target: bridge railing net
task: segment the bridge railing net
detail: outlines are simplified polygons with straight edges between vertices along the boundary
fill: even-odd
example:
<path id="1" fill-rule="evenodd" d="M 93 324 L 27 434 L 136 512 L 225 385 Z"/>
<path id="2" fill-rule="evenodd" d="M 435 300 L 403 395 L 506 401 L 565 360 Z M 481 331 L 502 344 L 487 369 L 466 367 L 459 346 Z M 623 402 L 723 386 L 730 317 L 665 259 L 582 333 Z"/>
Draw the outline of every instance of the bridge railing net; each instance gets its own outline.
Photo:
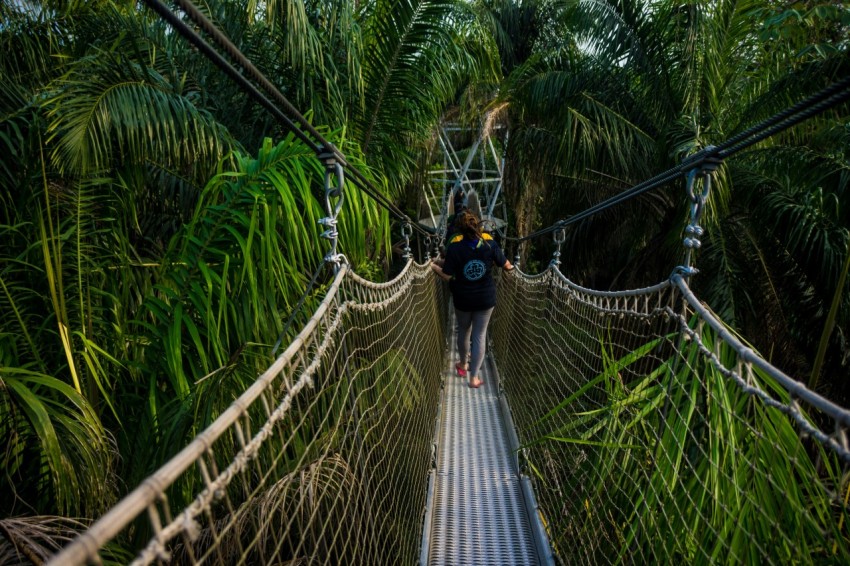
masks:
<path id="1" fill-rule="evenodd" d="M 418 559 L 439 391 L 446 323 L 444 290 L 427 266 L 409 263 L 404 272 L 389 284 L 372 284 L 342 267 L 319 310 L 287 350 L 214 424 L 53 561 L 58 564 L 107 561 L 164 562 L 187 564 L 377 564 L 410 563 Z"/>
<path id="2" fill-rule="evenodd" d="M 725 563 L 849 563 L 847 437 L 848 413 L 834 406 L 816 410 L 809 402 L 818 398 L 747 350 L 701 307 L 680 278 L 645 290 L 621 293 L 600 293 L 576 287 L 553 267 L 539 276 L 504 275 L 499 282 L 499 300 L 491 329 L 494 353 L 520 439 L 522 464 L 532 479 L 541 517 L 557 559 L 566 564 Z"/>

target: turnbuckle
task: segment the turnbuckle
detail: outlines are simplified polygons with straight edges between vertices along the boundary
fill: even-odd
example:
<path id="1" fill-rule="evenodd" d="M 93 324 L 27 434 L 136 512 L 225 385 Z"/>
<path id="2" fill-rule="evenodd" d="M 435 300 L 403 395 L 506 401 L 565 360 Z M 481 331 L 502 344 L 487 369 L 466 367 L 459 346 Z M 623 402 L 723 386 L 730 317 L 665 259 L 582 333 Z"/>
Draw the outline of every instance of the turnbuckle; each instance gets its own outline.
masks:
<path id="1" fill-rule="evenodd" d="M 556 229 L 553 235 L 553 239 L 556 246 L 555 250 L 553 253 L 553 257 L 549 265 L 558 268 L 561 263 L 560 259 L 561 253 L 561 247 L 565 240 L 565 229 L 561 226 Z"/>
<path id="2" fill-rule="evenodd" d="M 405 221 L 402 225 L 401 230 L 402 237 L 404 238 L 405 244 L 402 257 L 407 261 L 411 258 L 410 237 L 413 231 L 412 227 L 409 222 Z"/>
<path id="3" fill-rule="evenodd" d="M 722 159 L 717 156 L 717 147 L 709 145 L 700 151 L 684 160 L 680 166 L 680 170 L 687 171 L 686 182 L 686 193 L 690 201 L 690 219 L 684 230 L 683 244 L 686 250 L 685 265 L 676 267 L 673 273 L 682 275 L 686 277 L 696 274 L 698 270 L 692 266 L 692 258 L 694 250 L 698 249 L 702 246 L 701 237 L 706 233 L 699 223 L 704 212 L 706 203 L 711 191 L 711 175 L 722 164 Z M 703 184 L 700 191 L 695 190 L 698 176 Z"/>
<path id="4" fill-rule="evenodd" d="M 330 241 L 331 248 L 325 256 L 324 261 L 328 263 L 333 263 L 337 270 L 344 256 L 337 253 L 338 235 L 338 216 L 342 208 L 344 200 L 344 186 L 345 180 L 343 163 L 335 150 L 331 147 L 329 151 L 320 154 L 319 158 L 325 166 L 324 184 L 325 194 L 325 206 L 328 216 L 318 220 L 318 223 L 327 229 L 320 236 Z M 333 175 L 336 177 L 336 184 L 331 183 Z M 334 204 L 331 199 L 337 199 Z"/>

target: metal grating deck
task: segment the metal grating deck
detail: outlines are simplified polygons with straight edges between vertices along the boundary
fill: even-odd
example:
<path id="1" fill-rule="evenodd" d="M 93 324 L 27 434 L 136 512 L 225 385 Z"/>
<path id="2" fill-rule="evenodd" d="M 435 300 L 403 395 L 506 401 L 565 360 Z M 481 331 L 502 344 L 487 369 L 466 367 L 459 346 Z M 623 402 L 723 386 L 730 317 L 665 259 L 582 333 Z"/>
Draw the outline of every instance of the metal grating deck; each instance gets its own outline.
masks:
<path id="1" fill-rule="evenodd" d="M 467 379 L 456 376 L 454 364 L 457 359 L 456 342 L 452 336 L 452 354 L 449 358 L 439 425 L 436 468 L 430 523 L 428 565 L 485 565 L 538 564 L 537 553 L 521 484 L 511 457 L 510 444 L 503 424 L 498 389 L 494 374 L 490 369 L 490 360 L 485 360 L 482 375 L 485 384 L 477 389 L 468 388 Z"/>

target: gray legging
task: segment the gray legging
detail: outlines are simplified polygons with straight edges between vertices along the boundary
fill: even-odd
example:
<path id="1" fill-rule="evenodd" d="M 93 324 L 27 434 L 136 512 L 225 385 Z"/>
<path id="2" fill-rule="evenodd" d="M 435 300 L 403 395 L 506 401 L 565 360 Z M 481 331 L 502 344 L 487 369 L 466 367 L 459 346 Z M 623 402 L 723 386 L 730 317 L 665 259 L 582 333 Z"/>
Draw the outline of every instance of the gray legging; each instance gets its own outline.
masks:
<path id="1" fill-rule="evenodd" d="M 486 342 L 487 327 L 494 308 L 485 310 L 466 312 L 455 309 L 457 324 L 457 347 L 461 364 L 468 359 L 470 341 L 471 339 L 471 357 L 469 361 L 469 377 L 477 377 L 484 359 Z"/>

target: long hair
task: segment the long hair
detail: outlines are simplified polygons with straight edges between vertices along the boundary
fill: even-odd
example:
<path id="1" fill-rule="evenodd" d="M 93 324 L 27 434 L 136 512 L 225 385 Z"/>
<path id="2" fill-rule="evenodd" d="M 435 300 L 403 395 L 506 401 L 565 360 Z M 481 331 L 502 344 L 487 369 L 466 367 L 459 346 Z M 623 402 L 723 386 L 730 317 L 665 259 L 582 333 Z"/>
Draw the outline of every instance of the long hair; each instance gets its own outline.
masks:
<path id="1" fill-rule="evenodd" d="M 455 228 L 466 238 L 483 240 L 482 230 L 481 232 L 480 222 L 477 216 L 468 210 L 467 210 L 460 213 L 455 220 Z"/>

